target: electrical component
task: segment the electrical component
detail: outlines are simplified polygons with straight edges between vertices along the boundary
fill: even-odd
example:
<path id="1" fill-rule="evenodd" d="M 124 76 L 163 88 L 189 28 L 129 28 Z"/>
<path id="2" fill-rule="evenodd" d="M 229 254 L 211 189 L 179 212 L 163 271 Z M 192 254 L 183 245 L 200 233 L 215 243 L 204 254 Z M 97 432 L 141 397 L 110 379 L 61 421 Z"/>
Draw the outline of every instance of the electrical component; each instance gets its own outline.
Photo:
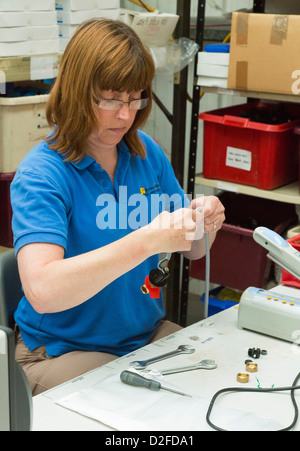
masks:
<path id="1" fill-rule="evenodd" d="M 253 287 L 249 287 L 242 295 L 239 303 L 238 316 L 238 327 L 248 329 L 292 342 L 295 342 L 295 331 L 299 330 L 300 316 L 300 299 L 298 299 L 280 294 L 275 292 Z M 249 357 L 259 358 L 255 352 L 256 356 L 249 354 Z"/>
<path id="2" fill-rule="evenodd" d="M 291 342 L 295 342 L 295 331 L 299 330 L 300 314 L 300 299 L 282 295 L 272 291 L 268 291 L 250 286 L 243 294 L 240 300 L 238 313 L 238 327 L 244 328 L 286 340 Z M 296 277 L 300 279 L 300 253 L 277 233 L 265 227 L 259 227 L 254 230 L 253 237 L 255 241 L 269 251 L 268 257 Z"/>

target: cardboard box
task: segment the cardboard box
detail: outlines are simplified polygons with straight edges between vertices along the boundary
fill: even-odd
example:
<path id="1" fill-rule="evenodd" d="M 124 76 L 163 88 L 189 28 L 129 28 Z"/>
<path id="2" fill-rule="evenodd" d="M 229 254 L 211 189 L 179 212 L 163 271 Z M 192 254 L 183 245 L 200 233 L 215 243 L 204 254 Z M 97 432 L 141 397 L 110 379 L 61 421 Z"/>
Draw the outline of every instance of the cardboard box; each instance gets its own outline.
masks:
<path id="1" fill-rule="evenodd" d="M 42 0 L 44 1 L 38 0 L 0 0 L 0 12 L 9 11 L 24 11 L 28 10 L 33 11 L 55 11 L 55 0 Z"/>
<path id="2" fill-rule="evenodd" d="M 198 66 L 197 71 L 198 75 L 214 77 L 222 78 L 226 78 L 227 80 L 228 74 L 228 66 L 224 66 L 215 64 L 205 64 Z"/>
<path id="3" fill-rule="evenodd" d="M 59 65 L 61 61 L 62 55 L 59 53 L 51 55 L 33 56 L 26 56 L 6 58 L 0 58 L 0 71 L 5 74 L 5 81 L 8 82 L 31 80 L 40 80 L 46 78 L 53 78 L 57 77 Z"/>
<path id="4" fill-rule="evenodd" d="M 222 66 L 229 66 L 229 60 L 230 56 L 229 53 L 210 52 L 206 52 L 204 51 L 202 52 L 198 52 L 197 60 L 197 64 L 198 68 L 203 64 L 214 64 Z"/>
<path id="5" fill-rule="evenodd" d="M 67 24 L 59 24 L 59 34 L 60 40 L 68 39 L 69 40 L 73 35 L 77 29 L 78 28 L 78 24 L 73 25 Z"/>
<path id="6" fill-rule="evenodd" d="M 87 20 L 98 17 L 103 17 L 110 18 L 115 20 L 119 19 L 120 15 L 120 9 L 105 9 L 101 10 L 97 10 L 77 11 L 63 11 L 57 10 L 57 20 L 59 24 L 70 25 L 77 25 Z"/>
<path id="7" fill-rule="evenodd" d="M 60 40 L 60 52 L 64 52 L 70 40 L 70 38 L 64 38 L 60 37 L 59 42 Z"/>
<path id="8" fill-rule="evenodd" d="M 228 82 L 227 78 L 216 77 L 206 76 L 198 76 L 197 83 L 200 86 L 216 87 L 221 88 L 227 88 L 227 82 Z"/>
<path id="9" fill-rule="evenodd" d="M 51 26 L 38 26 L 18 27 L 0 28 L 0 43 L 9 42 L 17 42 L 31 40 L 44 40 L 58 39 L 59 35 L 59 29 L 58 25 L 53 25 Z"/>
<path id="10" fill-rule="evenodd" d="M 230 60 L 229 67 L 228 88 L 242 90 L 288 94 L 299 94 L 297 78 L 300 74 L 300 16 L 294 15 L 259 14 L 234 12 L 232 16 L 232 25 L 230 47 Z"/>
<path id="11" fill-rule="evenodd" d="M 79 11 L 77 15 L 73 14 L 63 17 L 59 15 L 59 17 L 65 20 L 76 21 L 80 20 L 80 22 L 76 23 L 59 23 L 59 32 L 60 48 L 60 52 L 64 52 L 70 39 L 78 28 L 79 24 L 88 19 L 82 19 L 83 15 L 88 18 L 101 17 L 107 18 L 115 20 L 119 19 L 120 13 L 120 9 L 103 9 L 105 10 Z"/>
<path id="12" fill-rule="evenodd" d="M 24 41 L 20 42 L 0 42 L 0 53 L 2 57 L 11 57 L 25 55 L 38 55 L 58 53 L 60 52 L 60 48 L 59 39 L 45 40 Z"/>
<path id="13" fill-rule="evenodd" d="M 47 11 L 43 12 L 37 11 L 27 11 L 25 12 L 1 12 L 0 17 L 0 27 L 13 27 L 36 26 L 53 25 L 57 25 L 57 11 Z"/>
<path id="14" fill-rule="evenodd" d="M 59 23 L 59 35 L 60 39 L 71 38 L 77 29 L 79 24 L 69 24 Z M 116 10 L 103 10 L 101 13 L 101 17 L 109 18 L 112 19 L 116 19 L 117 17 L 117 13 L 113 12 Z"/>
<path id="15" fill-rule="evenodd" d="M 174 14 L 160 13 L 154 13 L 130 11 L 128 10 L 122 10 L 120 20 L 132 27 L 144 43 L 155 46 L 162 46 L 167 44 L 170 39 L 172 34 L 174 31 L 180 16 Z"/>
<path id="16" fill-rule="evenodd" d="M 203 51 L 198 53 L 197 65 L 198 85 L 203 86 L 219 87 L 226 88 L 227 84 L 229 61 L 229 53 L 207 52 Z"/>
<path id="17" fill-rule="evenodd" d="M 109 9 L 120 8 L 120 0 L 87 0 L 81 1 L 83 0 L 56 0 L 55 3 L 56 10 L 71 11 L 89 10 L 100 9 Z"/>

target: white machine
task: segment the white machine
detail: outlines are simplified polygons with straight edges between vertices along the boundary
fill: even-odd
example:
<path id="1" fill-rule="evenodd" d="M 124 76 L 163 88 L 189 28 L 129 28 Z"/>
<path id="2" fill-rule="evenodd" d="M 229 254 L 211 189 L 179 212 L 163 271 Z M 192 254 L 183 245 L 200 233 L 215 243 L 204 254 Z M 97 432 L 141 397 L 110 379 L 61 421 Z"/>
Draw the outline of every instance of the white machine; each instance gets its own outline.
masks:
<path id="1" fill-rule="evenodd" d="M 15 338 L 12 330 L 0 325 L 0 431 L 27 431 L 31 430 L 32 418 L 32 396 L 30 387 L 26 377 L 22 369 L 15 360 Z"/>
<path id="2" fill-rule="evenodd" d="M 239 306 L 238 323 L 239 327 L 251 330 L 293 342 L 300 336 L 300 291 L 299 298 L 288 297 L 278 293 L 253 287 L 249 287 L 242 295 Z M 253 237 L 255 241 L 269 251 L 268 257 L 300 280 L 300 253 L 278 234 L 270 229 L 263 227 L 259 227 L 255 229 Z"/>

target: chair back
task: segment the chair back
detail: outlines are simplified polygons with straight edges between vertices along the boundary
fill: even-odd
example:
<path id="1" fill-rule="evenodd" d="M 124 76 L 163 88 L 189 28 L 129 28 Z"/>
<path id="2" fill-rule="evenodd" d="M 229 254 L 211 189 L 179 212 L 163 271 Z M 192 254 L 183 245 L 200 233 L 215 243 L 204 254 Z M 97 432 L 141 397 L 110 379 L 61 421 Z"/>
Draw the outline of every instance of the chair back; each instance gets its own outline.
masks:
<path id="1" fill-rule="evenodd" d="M 0 254 L 0 325 L 13 329 L 15 324 L 14 317 L 14 313 L 23 295 L 18 269 L 17 262 L 14 249 L 1 253 Z"/>

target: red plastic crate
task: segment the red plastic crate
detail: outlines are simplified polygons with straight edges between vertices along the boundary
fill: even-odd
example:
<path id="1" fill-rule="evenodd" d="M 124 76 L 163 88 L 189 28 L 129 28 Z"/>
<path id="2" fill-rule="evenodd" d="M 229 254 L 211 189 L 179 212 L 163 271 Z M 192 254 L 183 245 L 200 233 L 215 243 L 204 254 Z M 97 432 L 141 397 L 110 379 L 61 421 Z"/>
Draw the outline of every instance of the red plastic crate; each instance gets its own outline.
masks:
<path id="1" fill-rule="evenodd" d="M 300 135 L 300 126 L 298 126 L 294 128 L 294 132 L 297 136 L 298 144 L 298 172 L 299 188 L 299 193 L 300 191 Z"/>
<path id="2" fill-rule="evenodd" d="M 13 247 L 13 236 L 11 226 L 12 215 L 12 211 L 10 199 L 10 185 L 14 177 L 15 173 L 0 173 L 0 245 L 7 247 Z"/>
<path id="3" fill-rule="evenodd" d="M 218 233 L 210 254 L 210 282 L 243 291 L 250 286 L 265 288 L 269 279 L 273 263 L 267 258 L 267 251 L 253 240 L 253 233 L 255 228 L 262 225 L 276 231 L 280 235 L 292 225 L 296 224 L 298 220 L 294 205 L 234 193 L 224 192 L 219 196 L 225 208 L 226 221 Z M 197 279 L 205 280 L 205 257 L 199 260 L 195 260 L 190 263 L 190 276 Z"/>
<path id="4" fill-rule="evenodd" d="M 297 137 L 294 133 L 294 128 L 300 125 L 300 112 L 299 105 L 291 104 L 281 104 L 286 114 L 294 119 L 278 125 L 273 125 L 252 121 L 244 116 L 252 110 L 270 115 L 277 109 L 279 105 L 259 102 L 251 102 L 249 103 L 202 113 L 198 117 L 204 120 L 203 171 L 204 177 L 211 179 L 219 179 L 257 187 L 261 189 L 269 190 L 295 181 L 298 177 L 298 154 Z"/>
<path id="5" fill-rule="evenodd" d="M 300 280 L 298 279 L 294 276 L 284 269 L 282 269 L 282 276 L 281 283 L 299 288 L 300 288 Z M 299 234 L 287 240 L 294 248 L 300 252 L 300 234 Z"/>

